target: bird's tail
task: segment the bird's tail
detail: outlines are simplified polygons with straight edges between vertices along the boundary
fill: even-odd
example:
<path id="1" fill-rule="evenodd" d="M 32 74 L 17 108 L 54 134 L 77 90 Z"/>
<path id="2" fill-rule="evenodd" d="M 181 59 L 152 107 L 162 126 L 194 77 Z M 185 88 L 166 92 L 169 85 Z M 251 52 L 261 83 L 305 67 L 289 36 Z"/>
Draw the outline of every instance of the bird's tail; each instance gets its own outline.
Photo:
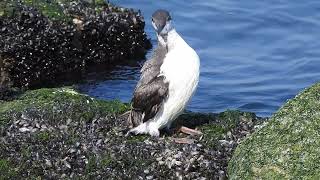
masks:
<path id="1" fill-rule="evenodd" d="M 127 125 L 130 129 L 131 128 L 135 127 L 143 123 L 143 112 L 139 110 L 133 108 L 128 112 L 129 114 L 129 115 L 127 119 Z"/>

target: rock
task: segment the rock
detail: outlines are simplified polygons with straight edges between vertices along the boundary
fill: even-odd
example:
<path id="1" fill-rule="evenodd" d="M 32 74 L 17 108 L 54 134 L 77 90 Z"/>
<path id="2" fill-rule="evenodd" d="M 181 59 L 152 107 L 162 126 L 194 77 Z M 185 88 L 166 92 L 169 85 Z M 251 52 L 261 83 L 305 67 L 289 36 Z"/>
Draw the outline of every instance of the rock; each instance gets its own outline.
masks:
<path id="1" fill-rule="evenodd" d="M 320 82 L 305 90 L 282 106 L 279 111 L 272 116 L 272 118 L 257 131 L 244 140 L 237 148 L 228 167 L 228 171 L 230 179 L 305 179 L 319 179 L 320 175 L 320 135 L 319 131 L 320 127 Z"/>
<path id="2" fill-rule="evenodd" d="M 90 67 L 97 67 L 109 68 L 122 63 L 126 60 L 133 59 L 143 59 L 147 51 L 151 46 L 150 40 L 146 36 L 144 29 L 145 24 L 143 18 L 140 13 L 131 9 L 117 7 L 100 1 L 94 5 L 79 0 L 73 1 L 64 1 L 64 4 L 60 4 L 56 1 L 41 1 L 41 3 L 32 3 L 28 0 L 20 1 L 8 1 L 8 3 L 0 3 L 0 12 L 4 11 L 0 16 L 0 99 L 4 99 L 11 93 L 6 89 L 14 87 L 25 88 L 45 87 L 57 85 L 63 81 L 72 81 L 80 79 Z"/>
<path id="3" fill-rule="evenodd" d="M 169 134 L 162 132 L 160 138 L 154 138 L 147 136 L 139 136 L 125 137 L 124 119 L 117 116 L 128 110 L 129 105 L 116 101 L 104 101 L 95 99 L 77 92 L 69 88 L 55 88 L 53 89 L 43 89 L 28 91 L 22 94 L 12 101 L 0 102 L 0 128 L 1 132 L 0 147 L 0 170 L 7 173 L 0 173 L 0 179 L 23 179 L 31 177 L 40 177 L 44 179 L 54 179 L 76 177 L 87 179 L 102 177 L 107 177 L 111 179 L 161 179 L 166 178 L 177 179 L 223 179 L 227 177 L 226 170 L 228 162 L 238 141 L 244 137 L 242 125 L 250 121 L 247 131 L 251 133 L 260 120 L 254 114 L 236 111 L 228 111 L 218 114 L 193 113 L 188 112 L 179 117 L 174 128 L 178 125 L 184 125 L 191 128 L 197 127 L 204 134 L 192 137 L 184 134 L 175 133 Z M 177 144 L 171 139 L 182 139 L 194 139 L 192 144 Z M 42 130 L 21 132 L 19 128 L 29 128 L 41 129 Z"/>
<path id="4" fill-rule="evenodd" d="M 18 131 L 22 132 L 26 132 L 30 131 L 30 129 L 23 127 L 18 129 L 20 130 Z"/>

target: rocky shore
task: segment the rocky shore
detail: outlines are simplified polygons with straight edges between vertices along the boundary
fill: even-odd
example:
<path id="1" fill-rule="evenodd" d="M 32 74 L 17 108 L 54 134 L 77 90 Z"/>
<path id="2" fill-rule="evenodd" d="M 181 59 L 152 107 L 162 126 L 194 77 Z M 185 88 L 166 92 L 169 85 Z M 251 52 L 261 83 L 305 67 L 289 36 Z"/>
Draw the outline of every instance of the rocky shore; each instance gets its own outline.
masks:
<path id="1" fill-rule="evenodd" d="M 56 0 L 35 2 L 28 0 L 15 1 L 8 0 L 0 2 L 0 179 L 320 179 L 320 173 L 320 132 L 320 83 L 316 84 L 300 93 L 286 103 L 270 118 L 261 118 L 252 113 L 229 110 L 217 114 L 186 112 L 178 118 L 171 132 L 161 132 L 160 139 L 142 135 L 129 137 L 124 137 L 127 130 L 124 121 L 126 117 L 121 115 L 129 109 L 129 104 L 118 101 L 104 101 L 79 93 L 71 87 L 57 88 L 43 88 L 57 85 L 66 80 L 72 80 L 74 76 L 81 78 L 89 68 L 95 65 L 110 67 L 130 59 L 143 58 L 151 45 L 144 31 L 144 21 L 140 13 L 131 9 L 117 7 L 100 0 L 96 0 L 90 3 L 86 1 Z M 188 136 L 175 131 L 181 125 L 198 129 L 204 133 L 198 136 Z"/>
<path id="2" fill-rule="evenodd" d="M 119 115 L 128 110 L 129 105 L 116 101 L 102 101 L 77 92 L 70 88 L 61 88 L 30 90 L 19 95 L 13 101 L 0 101 L 0 172 L 0 179 L 41 178 L 77 178 L 146 179 L 250 179 L 261 178 L 272 179 L 315 178 L 319 177 L 319 114 L 320 84 L 316 84 L 302 92 L 293 99 L 288 101 L 285 105 L 268 120 L 257 117 L 252 113 L 233 111 L 227 111 L 217 114 L 187 112 L 179 117 L 173 128 L 183 125 L 201 130 L 203 135 L 194 137 L 175 132 L 162 132 L 160 138 L 152 138 L 148 136 L 142 136 L 125 137 L 126 128 L 124 124 L 125 117 Z"/>
<path id="3" fill-rule="evenodd" d="M 26 0 L 14 1 L 9 1 L 11 0 L 0 3 L 0 89 L 4 94 L 8 92 L 8 88 L 15 87 L 26 89 L 53 86 L 58 84 L 62 81 L 73 79 L 80 79 L 89 67 L 95 65 L 104 65 L 109 68 L 126 60 L 133 59 L 143 59 L 147 50 L 151 48 L 151 44 L 144 31 L 144 20 L 140 13 L 132 9 L 128 9 L 114 6 L 103 1 L 96 1 L 94 5 L 84 1 L 43 1 L 35 2 Z"/>
<path id="4" fill-rule="evenodd" d="M 237 148 L 228 166 L 228 171 L 230 179 L 313 179 L 320 179 L 320 102 L 320 82 L 311 87 L 307 88 L 280 108 L 262 128 L 251 135 L 242 142 Z"/>
<path id="5" fill-rule="evenodd" d="M 0 102 L 0 129 L 1 135 L 0 144 L 0 164 L 1 178 L 9 178 L 13 179 L 20 178 L 70 178 L 81 177 L 85 178 L 156 179 L 166 178 L 175 179 L 184 177 L 190 179 L 225 179 L 227 175 L 226 168 L 234 150 L 240 140 L 254 131 L 254 127 L 262 122 L 263 118 L 258 118 L 254 114 L 236 111 L 228 111 L 218 114 L 204 114 L 187 112 L 179 118 L 177 124 L 200 129 L 204 135 L 197 137 L 191 137 L 178 133 L 168 134 L 163 132 L 159 139 L 146 136 L 124 137 L 125 129 L 123 118 L 117 116 L 128 110 L 128 105 L 115 101 L 108 102 L 94 99 L 68 88 L 58 88 L 54 89 L 43 89 L 28 91 L 12 101 Z M 176 143 L 176 138 L 188 138 L 191 143 L 187 144 Z"/>

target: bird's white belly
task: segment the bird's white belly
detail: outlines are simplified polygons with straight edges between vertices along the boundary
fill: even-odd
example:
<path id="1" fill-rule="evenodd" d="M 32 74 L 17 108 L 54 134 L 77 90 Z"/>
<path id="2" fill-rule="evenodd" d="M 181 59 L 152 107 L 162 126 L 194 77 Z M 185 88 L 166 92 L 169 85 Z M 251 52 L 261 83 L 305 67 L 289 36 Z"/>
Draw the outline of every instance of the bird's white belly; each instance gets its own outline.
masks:
<path id="1" fill-rule="evenodd" d="M 173 51 L 168 53 L 161 67 L 161 72 L 166 78 L 169 83 L 169 92 L 168 97 L 164 103 L 163 110 L 159 115 L 157 119 L 158 124 L 160 129 L 168 125 L 170 125 L 172 121 L 174 121 L 176 117 L 182 113 L 188 102 L 191 98 L 196 89 L 198 83 L 199 77 L 199 58 L 197 54 L 191 48 L 187 48 L 183 51 L 179 50 Z"/>

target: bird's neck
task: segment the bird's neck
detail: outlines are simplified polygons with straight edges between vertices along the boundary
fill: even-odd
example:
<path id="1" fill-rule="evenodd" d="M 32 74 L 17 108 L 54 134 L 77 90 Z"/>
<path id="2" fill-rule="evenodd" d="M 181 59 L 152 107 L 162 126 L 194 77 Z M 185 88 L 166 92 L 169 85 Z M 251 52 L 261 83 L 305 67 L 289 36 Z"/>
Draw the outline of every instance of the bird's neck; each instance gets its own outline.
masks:
<path id="1" fill-rule="evenodd" d="M 158 35 L 158 40 L 161 45 L 166 47 L 168 52 L 174 48 L 175 46 L 176 41 L 178 40 L 180 36 L 179 35 L 174 28 L 170 30 L 167 34 L 163 35 Z"/>

